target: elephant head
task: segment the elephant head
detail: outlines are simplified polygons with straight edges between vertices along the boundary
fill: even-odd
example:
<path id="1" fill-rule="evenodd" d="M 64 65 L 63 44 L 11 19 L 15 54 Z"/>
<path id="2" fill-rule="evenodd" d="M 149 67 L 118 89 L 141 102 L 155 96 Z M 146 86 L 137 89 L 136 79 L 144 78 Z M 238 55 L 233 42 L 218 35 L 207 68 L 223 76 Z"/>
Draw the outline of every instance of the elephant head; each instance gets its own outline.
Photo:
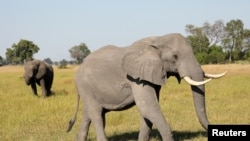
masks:
<path id="1" fill-rule="evenodd" d="M 196 113 L 200 122 L 203 127 L 207 129 L 209 123 L 207 117 L 205 106 L 205 83 L 211 79 L 204 80 L 205 77 L 213 78 L 221 76 L 225 74 L 214 76 L 216 75 L 205 75 L 200 65 L 196 59 L 191 46 L 182 35 L 174 33 L 159 37 L 154 37 L 143 39 L 134 43 L 130 46 L 131 48 L 128 53 L 124 57 L 122 66 L 126 73 L 135 79 L 139 79 L 148 81 L 156 85 L 162 85 L 166 82 L 168 77 L 175 76 L 180 83 L 182 78 L 186 80 L 191 86 Z"/>
<path id="2" fill-rule="evenodd" d="M 33 60 L 31 61 L 30 61 L 26 63 L 25 62 L 24 70 L 25 68 L 24 78 L 27 85 L 30 85 L 32 81 L 38 80 L 40 79 L 45 75 L 46 71 L 46 64 L 43 62 L 39 60 Z"/>

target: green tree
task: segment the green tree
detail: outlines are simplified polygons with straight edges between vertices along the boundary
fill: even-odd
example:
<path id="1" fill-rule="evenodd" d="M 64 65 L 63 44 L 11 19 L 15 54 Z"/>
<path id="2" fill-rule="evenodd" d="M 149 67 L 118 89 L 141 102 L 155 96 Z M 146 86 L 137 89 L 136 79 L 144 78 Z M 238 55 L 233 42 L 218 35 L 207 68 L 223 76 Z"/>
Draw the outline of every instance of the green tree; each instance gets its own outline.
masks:
<path id="1" fill-rule="evenodd" d="M 68 62 L 64 59 L 60 61 L 59 64 L 59 69 L 63 69 L 67 68 L 67 66 Z"/>
<path id="2" fill-rule="evenodd" d="M 244 37 L 243 42 L 242 45 L 243 43 L 243 48 L 240 58 L 244 60 L 250 60 L 250 29 L 245 29 L 244 32 Z"/>
<path id="3" fill-rule="evenodd" d="M 244 36 L 243 45 L 246 49 L 250 49 L 250 29 L 245 29 L 244 32 Z"/>
<path id="4" fill-rule="evenodd" d="M 4 58 L 3 60 L 2 56 L 0 56 L 0 66 L 4 65 L 3 64 Z"/>
<path id="5" fill-rule="evenodd" d="M 207 60 L 208 56 L 207 58 L 208 54 L 205 52 L 198 52 L 195 54 L 197 61 L 201 64 L 207 64 Z"/>
<path id="6" fill-rule="evenodd" d="M 225 26 L 223 20 L 218 20 L 213 23 L 215 24 L 211 24 L 208 22 L 206 22 L 203 24 L 202 31 L 204 34 L 209 40 L 209 44 L 210 44 L 209 46 L 217 45 L 217 44 L 221 43 L 224 38 L 225 38 L 226 34 L 225 29 L 224 31 Z"/>
<path id="7" fill-rule="evenodd" d="M 190 43 L 193 48 L 195 55 L 196 53 L 207 52 L 209 44 L 209 41 L 208 40 L 205 36 L 201 35 L 196 36 L 198 35 L 191 35 L 187 37 L 188 42 Z"/>
<path id="8" fill-rule="evenodd" d="M 214 46 L 209 47 L 208 51 L 208 55 L 206 59 L 206 63 L 211 64 L 213 64 L 224 63 L 226 54 L 225 54 L 220 46 L 212 45 Z"/>
<path id="9" fill-rule="evenodd" d="M 31 41 L 21 39 L 17 44 L 14 43 L 11 48 L 7 48 L 6 53 L 6 58 L 8 62 L 15 64 L 21 64 L 25 61 L 28 61 L 33 59 L 33 55 L 39 51 L 39 47 L 36 45 Z"/>
<path id="10" fill-rule="evenodd" d="M 47 58 L 43 60 L 45 61 L 45 62 L 51 65 L 53 64 L 53 61 L 49 58 Z"/>
<path id="11" fill-rule="evenodd" d="M 193 25 L 186 25 L 186 32 L 190 34 L 192 34 L 187 37 L 187 39 L 193 48 L 195 55 L 196 53 L 207 52 L 208 47 L 209 45 L 209 41 L 207 37 L 203 34 L 202 29 L 203 28 L 196 27 Z"/>
<path id="12" fill-rule="evenodd" d="M 86 45 L 87 44 L 82 43 L 73 47 L 69 50 L 70 53 L 72 58 L 76 59 L 76 60 L 78 64 L 82 63 L 84 58 L 88 56 L 91 52 L 90 51 Z"/>
<path id="13" fill-rule="evenodd" d="M 225 39 L 223 41 L 224 49 L 228 51 L 228 61 L 231 62 L 235 60 L 237 60 L 238 56 L 233 55 L 236 53 L 237 54 L 242 51 L 243 47 L 242 45 L 244 37 L 244 30 L 243 26 L 244 26 L 243 22 L 241 20 L 237 19 L 238 20 L 232 20 L 227 23 L 225 28 L 226 34 L 227 32 Z"/>

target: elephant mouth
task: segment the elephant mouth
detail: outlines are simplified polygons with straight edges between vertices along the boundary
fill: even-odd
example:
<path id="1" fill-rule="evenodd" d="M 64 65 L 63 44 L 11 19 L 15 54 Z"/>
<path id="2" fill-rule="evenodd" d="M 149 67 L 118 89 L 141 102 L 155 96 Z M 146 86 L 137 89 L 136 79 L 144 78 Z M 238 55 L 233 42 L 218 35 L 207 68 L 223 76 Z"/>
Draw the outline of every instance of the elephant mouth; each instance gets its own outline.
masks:
<path id="1" fill-rule="evenodd" d="M 182 78 L 180 76 L 178 72 L 177 71 L 175 72 L 167 72 L 166 74 L 167 78 L 171 77 L 172 76 L 176 77 L 176 78 L 178 82 L 179 83 L 180 83 Z"/>
<path id="2" fill-rule="evenodd" d="M 27 85 L 30 85 L 33 80 L 32 78 L 25 78 L 25 81 Z"/>
<path id="3" fill-rule="evenodd" d="M 226 72 L 219 74 L 209 74 L 205 73 L 204 76 L 204 77 L 209 79 L 202 81 L 196 81 L 191 78 L 188 76 L 181 77 L 178 72 L 167 72 L 167 78 L 169 78 L 171 76 L 175 76 L 179 83 L 180 83 L 182 78 L 188 83 L 191 85 L 192 85 L 196 86 L 205 84 L 210 81 L 210 80 L 219 78 L 225 75 L 227 72 Z"/>

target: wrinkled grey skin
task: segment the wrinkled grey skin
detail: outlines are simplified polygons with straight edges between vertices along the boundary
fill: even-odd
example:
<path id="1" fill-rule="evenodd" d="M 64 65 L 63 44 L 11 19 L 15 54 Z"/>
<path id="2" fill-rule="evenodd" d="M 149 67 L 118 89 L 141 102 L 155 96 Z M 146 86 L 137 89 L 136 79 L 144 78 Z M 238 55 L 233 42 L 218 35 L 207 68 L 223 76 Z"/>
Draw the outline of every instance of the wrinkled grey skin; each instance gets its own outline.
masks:
<path id="1" fill-rule="evenodd" d="M 169 125 L 165 119 L 159 105 L 159 93 L 162 85 L 166 83 L 168 77 L 175 76 L 180 81 L 184 76 L 188 76 L 197 81 L 204 81 L 204 72 L 194 56 L 192 48 L 181 34 L 169 34 L 163 36 L 146 38 L 138 41 L 127 47 L 119 48 L 115 46 L 106 46 L 94 52 L 87 57 L 77 72 L 75 81 L 78 93 L 77 100 L 77 106 L 74 117 L 70 121 L 68 131 L 70 131 L 76 119 L 80 96 L 83 101 L 83 114 L 81 126 L 76 141 L 86 141 L 90 123 L 93 123 L 96 133 L 98 141 L 106 141 L 107 139 L 104 132 L 105 122 L 105 114 L 109 111 L 115 111 L 124 110 L 133 106 L 136 105 L 141 115 L 141 125 L 138 140 L 143 141 L 149 140 L 149 133 L 154 123 L 161 135 L 163 141 L 172 141 L 173 139 L 171 130 Z M 191 86 L 191 90 L 193 95 L 195 109 L 199 120 L 202 126 L 207 129 L 209 123 L 207 118 L 205 106 L 205 88 L 204 84 L 199 86 Z"/>
<path id="2" fill-rule="evenodd" d="M 37 60 L 33 60 L 25 63 L 24 68 L 25 69 L 24 78 L 27 85 L 31 85 L 32 90 L 35 95 L 37 95 L 37 89 L 36 84 L 38 84 L 42 89 L 42 93 L 43 97 L 46 97 L 50 95 L 51 93 L 51 88 L 53 81 L 54 72 L 53 71 L 53 67 L 45 62 L 43 61 Z"/>

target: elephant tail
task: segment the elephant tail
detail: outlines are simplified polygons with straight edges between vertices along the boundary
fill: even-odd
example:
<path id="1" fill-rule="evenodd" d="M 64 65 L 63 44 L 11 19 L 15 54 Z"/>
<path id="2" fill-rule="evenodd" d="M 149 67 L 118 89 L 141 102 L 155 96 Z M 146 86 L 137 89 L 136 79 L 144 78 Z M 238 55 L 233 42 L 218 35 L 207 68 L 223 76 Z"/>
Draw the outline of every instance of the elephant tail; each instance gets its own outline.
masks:
<path id="1" fill-rule="evenodd" d="M 77 97 L 76 108 L 74 114 L 74 115 L 70 121 L 69 120 L 69 125 L 67 131 L 65 132 L 69 132 L 72 128 L 76 120 L 77 116 L 77 114 L 79 107 L 80 96 L 77 92 Z"/>

